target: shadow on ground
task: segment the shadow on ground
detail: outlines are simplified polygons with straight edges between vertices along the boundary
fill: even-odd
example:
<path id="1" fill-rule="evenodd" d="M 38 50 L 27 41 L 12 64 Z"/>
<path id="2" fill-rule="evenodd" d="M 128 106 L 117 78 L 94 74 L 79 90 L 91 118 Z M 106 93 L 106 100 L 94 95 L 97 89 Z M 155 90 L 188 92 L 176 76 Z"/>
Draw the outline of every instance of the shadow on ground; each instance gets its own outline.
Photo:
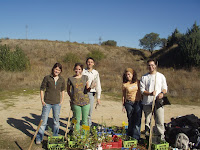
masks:
<path id="1" fill-rule="evenodd" d="M 37 126 L 39 125 L 40 119 L 41 117 L 42 116 L 31 113 L 31 117 L 26 117 L 28 116 L 22 117 L 22 119 L 9 118 L 8 117 L 7 122 L 10 126 L 19 130 L 28 137 L 30 138 L 30 142 L 31 141 L 34 135 L 33 133 L 35 133 L 37 128 L 32 125 L 33 124 Z M 60 127 L 64 127 L 66 130 L 67 124 L 63 123 L 63 121 L 68 121 L 68 119 L 72 120 L 69 118 L 60 118 Z M 46 130 L 48 130 L 48 125 L 52 130 L 53 128 L 53 119 L 50 117 L 49 117 Z M 49 136 L 46 134 L 44 134 L 44 139 L 42 148 L 46 149 L 47 144 L 47 140 L 44 140 Z M 59 134 L 64 136 L 66 131 L 61 129 L 59 130 Z M 21 150 L 22 150 L 22 148 L 17 141 L 14 141 L 15 145 Z M 96 126 L 100 124 L 98 124 L 93 122 L 93 126 L 94 125 Z"/>

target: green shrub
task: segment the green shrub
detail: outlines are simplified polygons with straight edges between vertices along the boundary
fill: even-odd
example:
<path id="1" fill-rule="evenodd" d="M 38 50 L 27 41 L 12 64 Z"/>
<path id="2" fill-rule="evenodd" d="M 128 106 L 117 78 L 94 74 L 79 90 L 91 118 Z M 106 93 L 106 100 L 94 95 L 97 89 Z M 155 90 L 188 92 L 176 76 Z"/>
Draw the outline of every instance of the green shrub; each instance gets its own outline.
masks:
<path id="1" fill-rule="evenodd" d="M 117 46 L 117 42 L 113 40 L 107 40 L 109 41 L 104 41 L 101 45 L 116 46 Z"/>
<path id="2" fill-rule="evenodd" d="M 98 62 L 99 61 L 103 59 L 104 57 L 105 59 L 105 55 L 103 54 L 104 53 L 98 50 L 93 50 L 89 53 L 88 53 L 87 57 L 91 57 L 95 59 L 94 60 Z"/>
<path id="3" fill-rule="evenodd" d="M 21 71 L 26 70 L 29 66 L 30 68 L 30 64 L 29 60 L 23 51 L 23 50 L 18 47 L 13 51 L 11 51 L 9 47 L 5 45 L 4 46 L 0 45 L 0 70 L 13 71 Z"/>
<path id="4" fill-rule="evenodd" d="M 167 47 L 170 47 L 174 45 L 174 44 L 178 44 L 180 41 L 183 35 L 183 34 L 180 33 L 177 28 L 176 28 L 172 34 L 172 35 L 168 37 L 167 42 Z"/>
<path id="5" fill-rule="evenodd" d="M 179 43 L 179 45 L 185 65 L 190 67 L 193 66 L 200 66 L 200 27 L 196 25 L 196 22 L 191 29 L 188 29 L 187 33 L 183 36 Z"/>
<path id="6" fill-rule="evenodd" d="M 63 62 L 68 63 L 75 63 L 80 62 L 80 58 L 74 53 L 68 52 L 70 53 L 67 53 L 64 57 L 64 58 Z"/>

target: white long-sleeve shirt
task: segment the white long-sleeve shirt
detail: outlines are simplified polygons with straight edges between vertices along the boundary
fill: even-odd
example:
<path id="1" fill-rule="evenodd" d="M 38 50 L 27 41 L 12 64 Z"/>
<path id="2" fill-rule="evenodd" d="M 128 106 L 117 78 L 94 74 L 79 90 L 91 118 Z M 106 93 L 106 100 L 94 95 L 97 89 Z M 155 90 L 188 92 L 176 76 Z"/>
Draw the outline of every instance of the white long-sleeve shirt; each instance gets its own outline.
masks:
<path id="1" fill-rule="evenodd" d="M 146 91 L 151 92 L 156 91 L 156 95 L 155 96 L 156 96 L 160 93 L 161 93 L 164 88 L 167 92 L 167 88 L 168 89 L 165 76 L 161 73 L 157 72 L 156 74 L 152 74 L 148 73 L 142 76 L 140 83 L 140 90 L 142 94 L 143 94 L 145 90 Z M 153 101 L 154 96 L 149 95 L 150 96 L 143 95 L 143 96 L 142 104 L 147 105 L 151 105 Z M 155 76 L 156 78 L 156 85 L 154 88 L 155 82 Z"/>
<path id="2" fill-rule="evenodd" d="M 94 79 L 96 82 L 96 87 L 90 90 L 90 92 L 96 92 L 97 98 L 98 99 L 100 99 L 102 88 L 101 90 L 101 86 L 99 74 L 97 70 L 93 69 L 91 72 L 87 69 L 83 69 L 83 73 L 81 74 L 89 76 L 88 77 L 89 87 Z"/>

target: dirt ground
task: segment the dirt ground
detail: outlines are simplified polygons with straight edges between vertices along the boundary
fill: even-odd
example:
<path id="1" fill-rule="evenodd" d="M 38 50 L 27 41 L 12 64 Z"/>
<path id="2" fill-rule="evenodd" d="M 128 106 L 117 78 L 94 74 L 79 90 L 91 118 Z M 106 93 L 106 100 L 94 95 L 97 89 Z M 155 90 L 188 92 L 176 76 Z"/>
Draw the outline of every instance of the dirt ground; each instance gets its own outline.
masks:
<path id="1" fill-rule="evenodd" d="M 42 109 L 39 94 L 36 95 L 22 96 L 15 97 L 2 102 L 0 101 L 1 122 L 0 123 L 0 150 L 7 149 L 17 150 L 20 149 L 28 149 L 31 142 L 31 138 L 32 138 L 36 130 L 40 120 L 41 111 Z M 92 122 L 102 124 L 100 123 L 105 122 L 107 126 L 114 125 L 121 126 L 123 121 L 127 122 L 126 113 L 123 113 L 122 110 L 121 102 L 112 101 L 112 97 L 108 96 L 102 95 L 101 105 L 94 109 L 92 118 Z M 200 118 L 200 107 L 198 106 L 169 105 L 165 107 L 165 123 L 170 122 L 171 117 L 181 116 L 189 114 L 193 114 Z M 70 107 L 69 106 L 69 97 L 66 96 L 61 110 L 60 119 L 60 135 L 64 135 L 66 129 L 67 119 L 69 116 Z M 32 150 L 41 150 L 45 148 L 45 146 L 33 144 Z M 50 111 L 49 120 L 49 124 L 52 124 L 52 114 Z M 144 128 L 144 118 L 142 118 L 142 131 Z M 48 138 L 45 136 L 44 140 Z"/>

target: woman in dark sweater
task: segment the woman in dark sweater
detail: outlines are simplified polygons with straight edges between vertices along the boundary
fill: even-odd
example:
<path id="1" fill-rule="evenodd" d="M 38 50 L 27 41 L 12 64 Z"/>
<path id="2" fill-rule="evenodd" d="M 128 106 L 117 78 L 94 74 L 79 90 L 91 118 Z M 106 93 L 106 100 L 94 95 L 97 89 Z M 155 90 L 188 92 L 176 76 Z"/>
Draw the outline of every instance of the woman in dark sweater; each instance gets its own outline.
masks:
<path id="1" fill-rule="evenodd" d="M 59 63 L 57 63 L 53 66 L 51 74 L 44 77 L 43 81 L 40 88 L 40 92 L 41 102 L 43 107 L 42 110 L 41 120 L 43 120 L 43 122 L 36 137 L 36 144 L 41 144 L 41 142 L 43 139 L 44 133 L 47 123 L 50 110 L 52 109 L 53 117 L 53 123 L 54 121 L 53 128 L 53 136 L 58 136 L 59 128 L 60 124 L 59 122 L 59 118 L 61 106 L 62 102 L 63 104 L 65 86 L 65 82 L 64 78 L 60 75 L 62 71 L 62 65 Z M 45 95 L 44 93 L 45 90 Z"/>

